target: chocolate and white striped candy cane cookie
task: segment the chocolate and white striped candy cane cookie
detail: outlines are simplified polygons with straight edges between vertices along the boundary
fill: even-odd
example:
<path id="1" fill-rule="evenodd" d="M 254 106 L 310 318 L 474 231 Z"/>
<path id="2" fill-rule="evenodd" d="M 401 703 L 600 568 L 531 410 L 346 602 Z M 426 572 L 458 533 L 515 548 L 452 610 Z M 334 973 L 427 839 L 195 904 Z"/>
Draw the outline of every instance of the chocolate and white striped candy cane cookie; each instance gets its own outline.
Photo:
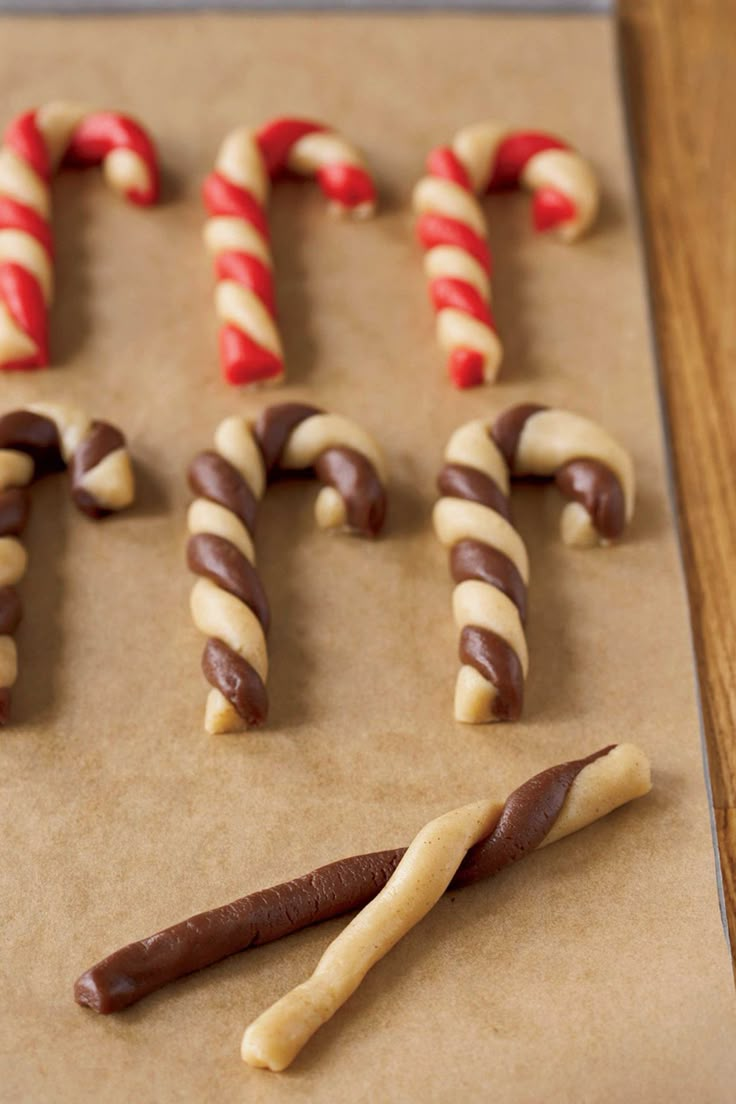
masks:
<path id="1" fill-rule="evenodd" d="M 419 239 L 425 251 L 425 268 L 434 309 L 438 342 L 448 355 L 448 373 L 455 386 L 462 388 L 496 380 L 503 353 L 490 307 L 492 264 L 486 237 L 485 217 L 478 198 L 487 193 L 521 186 L 533 192 L 533 217 L 536 230 L 554 230 L 563 241 L 572 242 L 592 224 L 598 208 L 598 184 L 590 164 L 562 140 L 540 132 L 514 131 L 492 121 L 466 127 L 456 134 L 450 146 L 434 149 L 428 158 L 427 173 L 416 186 L 413 199 Z"/>
<path id="2" fill-rule="evenodd" d="M 17 675 L 17 654 L 13 634 L 21 618 L 21 606 L 16 586 L 26 571 L 27 554 L 19 539 L 26 525 L 30 504 L 28 486 L 42 475 L 68 467 L 72 498 L 81 512 L 94 519 L 122 510 L 134 500 L 133 473 L 124 437 L 118 429 L 106 422 L 92 420 L 78 408 L 52 403 L 37 403 L 0 416 L 0 724 L 8 723 L 11 691 Z"/>
<path id="3" fill-rule="evenodd" d="M 155 148 L 145 130 L 134 120 L 117 112 L 95 111 L 79 104 L 54 101 L 19 116 L 7 127 L 0 153 L 0 369 L 35 369 L 48 364 L 47 310 L 53 296 L 53 244 L 50 224 L 52 175 L 64 165 L 84 167 L 101 163 L 108 184 L 133 204 L 150 205 L 156 201 L 158 190 L 158 171 Z"/>
<path id="4" fill-rule="evenodd" d="M 456 585 L 453 595 L 454 618 L 460 633 L 459 651 L 461 663 L 455 690 L 455 719 L 469 724 L 519 719 L 529 661 L 524 629 L 529 566 L 525 545 L 509 520 L 509 475 L 553 476 L 567 503 L 562 513 L 561 530 L 564 543 L 584 547 L 597 543 L 606 544 L 620 536 L 634 509 L 634 473 L 630 456 L 600 425 L 573 413 L 532 404 L 522 404 L 507 409 L 493 423 L 478 419 L 458 429 L 449 440 L 438 484 L 442 496 L 434 507 L 434 525 L 439 541 L 450 549 L 450 569 Z"/>
<path id="5" fill-rule="evenodd" d="M 279 118 L 255 130 L 243 126 L 226 135 L 217 157 L 215 169 L 205 180 L 203 195 L 208 217 L 205 229 L 205 244 L 215 260 L 216 287 L 215 304 L 220 322 L 220 356 L 224 377 L 230 384 L 245 385 L 279 382 L 284 374 L 283 352 L 276 322 L 269 229 L 266 208 L 271 180 L 288 171 L 315 179 L 335 211 L 358 219 L 371 215 L 375 205 L 375 187 L 358 150 L 338 133 L 316 122 L 293 118 Z"/>
<path id="6" fill-rule="evenodd" d="M 314 504 L 317 523 L 323 529 L 343 528 L 369 538 L 379 533 L 385 517 L 385 465 L 374 440 L 352 420 L 304 404 L 286 403 L 267 407 L 253 424 L 244 417 L 230 416 L 216 429 L 214 449 L 199 453 L 189 469 L 189 484 L 197 496 L 189 508 L 187 558 L 190 569 L 199 576 L 191 595 L 191 612 L 196 627 L 208 637 L 202 660 L 203 672 L 211 685 L 205 713 L 205 729 L 211 733 L 235 732 L 264 723 L 268 708 L 266 685 L 268 662 L 266 639 L 269 621 L 268 603 L 256 570 L 253 536 L 258 503 L 269 480 L 279 473 L 312 469 L 323 485 Z"/>

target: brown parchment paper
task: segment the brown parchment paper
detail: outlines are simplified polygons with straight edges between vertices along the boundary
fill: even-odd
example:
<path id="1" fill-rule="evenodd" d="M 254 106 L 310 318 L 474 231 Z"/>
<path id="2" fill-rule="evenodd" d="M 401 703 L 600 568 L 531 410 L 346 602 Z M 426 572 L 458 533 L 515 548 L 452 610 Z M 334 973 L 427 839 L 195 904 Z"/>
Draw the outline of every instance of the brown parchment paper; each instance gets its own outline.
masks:
<path id="1" fill-rule="evenodd" d="M 123 425 L 138 461 L 140 496 L 134 512 L 96 527 L 75 515 L 60 477 L 35 489 L 14 725 L 0 736 L 2 967 L 0 1097 L 4 1102 L 155 1101 L 728 1101 L 736 1073 L 732 979 L 718 906 L 685 600 L 664 474 L 663 447 L 611 24 L 601 18 L 216 16 L 2 20 L 0 86 L 3 118 L 49 98 L 74 97 L 134 111 L 157 135 L 166 172 L 165 203 L 156 211 L 131 210 L 108 195 L 98 175 L 65 174 L 54 190 L 60 286 L 53 316 L 54 370 L 0 380 L 3 409 L 36 398 L 69 398 Z M 190 623 L 184 561 L 185 467 L 225 414 L 260 404 L 220 383 L 209 264 L 201 246 L 200 184 L 227 129 L 281 113 L 307 114 L 333 122 L 365 150 L 382 188 L 381 216 L 370 226 L 330 221 L 315 187 L 287 182 L 278 187 L 271 210 L 290 383 L 273 398 L 305 397 L 356 417 L 382 441 L 392 469 L 390 527 L 375 545 L 314 532 L 312 485 L 280 486 L 269 494 L 259 522 L 259 562 L 273 605 L 271 724 L 263 733 L 212 740 L 202 731 L 201 639 Z M 170 988 L 122 1015 L 102 1019 L 72 1003 L 72 980 L 101 955 L 183 917 L 346 854 L 405 843 L 429 817 L 487 793 L 502 794 L 547 765 L 619 740 L 636 740 L 654 761 L 653 795 L 489 882 L 449 897 L 387 958 L 284 1076 L 249 1070 L 239 1059 L 240 1032 L 255 1015 L 309 972 L 342 920 L 234 959 Z M 560 503 L 552 487 L 516 491 L 516 517 L 531 554 L 530 675 L 524 722 L 513 727 L 461 727 L 450 718 L 457 653 L 446 558 L 429 528 L 435 475 L 449 431 L 468 418 L 531 398 L 573 407 L 603 421 L 634 453 L 640 489 L 635 521 L 619 548 L 589 553 L 565 550 L 556 534 Z M 453 392 L 437 347 L 407 200 L 429 149 L 465 123 L 487 117 L 559 131 L 591 156 L 603 180 L 604 206 L 596 233 L 573 249 L 532 237 L 525 197 L 500 197 L 487 203 L 497 268 L 493 297 L 507 355 L 498 388 Z"/>

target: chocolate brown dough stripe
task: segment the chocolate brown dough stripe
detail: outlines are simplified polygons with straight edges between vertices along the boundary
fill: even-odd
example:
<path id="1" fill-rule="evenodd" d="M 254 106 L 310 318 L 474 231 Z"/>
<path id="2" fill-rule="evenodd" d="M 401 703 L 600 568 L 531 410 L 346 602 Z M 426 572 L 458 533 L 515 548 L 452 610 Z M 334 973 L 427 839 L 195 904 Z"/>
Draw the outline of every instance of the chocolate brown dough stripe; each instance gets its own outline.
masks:
<path id="1" fill-rule="evenodd" d="M 79 510 L 95 519 L 126 507 L 133 499 L 133 474 L 123 435 L 114 427 L 103 422 L 92 421 L 80 410 L 62 405 L 43 403 L 0 416 L 0 724 L 8 723 L 10 707 L 10 689 L 17 678 L 17 651 L 12 635 L 21 619 L 21 605 L 15 586 L 25 574 L 27 555 L 19 539 L 26 526 L 30 504 L 27 487 L 41 476 L 68 467 L 72 498 Z"/>
<path id="2" fill-rule="evenodd" d="M 73 989 L 76 1001 L 103 1014 L 122 1010 L 165 985 L 235 953 L 268 943 L 311 925 L 363 907 L 384 887 L 405 852 L 405 847 L 356 856 L 323 866 L 305 875 L 200 914 L 114 952 L 80 976 Z M 549 842 L 578 829 L 649 790 L 648 762 L 641 752 L 629 745 L 610 745 L 587 757 L 547 769 L 511 793 L 491 834 L 468 851 L 449 888 L 456 889 L 490 877 Z M 574 786 L 580 786 L 578 798 L 567 813 L 567 797 Z"/>
<path id="3" fill-rule="evenodd" d="M 274 404 L 263 410 L 254 425 L 242 417 L 230 417 L 220 424 L 215 435 L 215 448 L 198 454 L 189 469 L 189 484 L 197 496 L 189 511 L 188 567 L 199 577 L 192 590 L 191 607 L 194 623 L 209 638 L 201 666 L 210 685 L 204 727 L 211 733 L 233 732 L 264 723 L 268 710 L 266 686 L 268 663 L 266 639 L 269 623 L 268 603 L 255 567 L 254 531 L 258 504 L 268 482 L 284 474 L 313 471 L 323 484 L 315 509 L 318 523 L 324 528 L 344 527 L 365 536 L 375 536 L 384 523 L 385 496 L 381 457 L 372 440 L 353 422 L 300 403 Z"/>

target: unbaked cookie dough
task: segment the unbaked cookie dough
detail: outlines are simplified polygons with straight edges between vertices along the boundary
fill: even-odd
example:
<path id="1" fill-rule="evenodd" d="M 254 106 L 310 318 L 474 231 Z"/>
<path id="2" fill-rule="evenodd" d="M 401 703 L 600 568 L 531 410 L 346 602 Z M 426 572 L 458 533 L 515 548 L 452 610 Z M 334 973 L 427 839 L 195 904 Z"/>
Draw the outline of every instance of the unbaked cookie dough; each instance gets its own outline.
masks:
<path id="1" fill-rule="evenodd" d="M 317 524 L 323 529 L 344 529 L 369 538 L 378 534 L 383 524 L 386 510 L 384 460 L 374 440 L 352 420 L 304 404 L 286 403 L 266 407 L 254 424 L 240 416 L 230 416 L 217 427 L 214 449 L 198 454 L 189 469 L 189 484 L 197 496 L 189 509 L 187 559 L 190 568 L 198 577 L 191 594 L 191 614 L 197 628 L 208 637 L 202 661 L 204 674 L 211 686 L 206 706 L 205 727 L 210 734 L 235 732 L 264 723 L 268 708 L 266 685 L 268 669 L 267 636 L 269 620 L 268 603 L 255 566 L 254 530 L 258 503 L 269 479 L 282 472 L 312 470 L 323 485 L 315 503 Z"/>

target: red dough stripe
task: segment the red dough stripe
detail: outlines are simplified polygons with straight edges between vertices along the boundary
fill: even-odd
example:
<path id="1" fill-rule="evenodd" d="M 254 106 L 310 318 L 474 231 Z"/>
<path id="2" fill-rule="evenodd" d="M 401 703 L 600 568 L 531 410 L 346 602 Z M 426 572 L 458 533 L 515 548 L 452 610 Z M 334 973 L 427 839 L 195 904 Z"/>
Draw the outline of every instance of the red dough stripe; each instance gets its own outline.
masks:
<path id="1" fill-rule="evenodd" d="M 157 201 L 159 186 L 157 160 L 153 144 L 143 129 L 132 118 L 113 112 L 98 112 L 86 116 L 75 129 L 72 135 L 63 160 L 64 164 L 85 167 L 101 163 L 107 155 L 117 149 L 128 149 L 137 154 L 146 165 L 149 176 L 149 186 L 143 190 L 132 189 L 126 196 L 130 201 L 147 206 Z"/>
<path id="2" fill-rule="evenodd" d="M 320 124 L 307 120 L 287 118 L 279 118 L 263 126 L 256 134 L 256 139 L 265 162 L 269 176 L 274 177 L 286 169 L 290 151 L 295 143 L 308 134 L 325 132 L 327 128 Z"/>
<path id="3" fill-rule="evenodd" d="M 0 263 L 0 298 L 5 304 L 14 321 L 31 339 L 36 345 L 36 352 L 21 360 L 3 363 L 2 368 L 10 370 L 43 367 L 47 362 L 47 320 L 46 309 L 41 288 L 33 275 L 20 265 L 12 262 Z"/>
<path id="4" fill-rule="evenodd" d="M 558 190 L 551 188 L 539 188 L 534 195 L 532 208 L 534 228 L 538 231 L 547 231 L 576 217 L 577 213 L 577 206 L 570 198 Z"/>
<path id="5" fill-rule="evenodd" d="M 441 277 L 431 281 L 429 287 L 431 300 L 436 311 L 448 308 L 457 309 L 479 320 L 495 331 L 495 324 L 489 306 L 474 286 L 464 281 L 450 277 Z"/>
<path id="6" fill-rule="evenodd" d="M 420 217 L 417 224 L 418 237 L 424 249 L 428 250 L 440 245 L 450 245 L 455 246 L 471 254 L 481 265 L 486 272 L 491 276 L 491 257 L 487 243 L 464 223 L 438 214 L 427 213 Z"/>
<path id="7" fill-rule="evenodd" d="M 496 149 L 492 174 L 488 187 L 488 191 L 498 190 L 515 187 L 519 182 L 520 175 L 529 160 L 538 153 L 549 150 L 569 150 L 569 145 L 554 137 L 540 132 L 516 132 L 504 138 Z"/>
<path id="8" fill-rule="evenodd" d="M 430 175 L 451 181 L 470 191 L 472 190 L 471 182 L 465 169 L 461 162 L 449 147 L 438 147 L 430 153 L 427 162 L 427 168 Z"/>
<path id="9" fill-rule="evenodd" d="M 246 385 L 275 379 L 283 374 L 283 364 L 280 358 L 256 343 L 241 330 L 230 324 L 225 324 L 220 331 L 220 351 L 224 377 L 228 383 L 235 385 Z"/>
<path id="10" fill-rule="evenodd" d="M 337 163 L 321 167 L 316 174 L 317 180 L 325 195 L 342 206 L 348 208 L 374 203 L 376 198 L 374 183 L 369 174 L 361 167 L 344 163 Z"/>
<path id="11" fill-rule="evenodd" d="M 271 271 L 263 262 L 249 254 L 238 251 L 224 251 L 215 258 L 215 273 L 217 280 L 230 279 L 253 291 L 264 304 L 273 317 L 275 313 L 275 299 Z"/>
<path id="12" fill-rule="evenodd" d="M 10 123 L 5 132 L 4 141 L 23 161 L 27 162 L 44 181 L 48 181 L 50 174 L 50 167 L 47 150 L 42 136 L 37 127 L 35 117 L 35 111 L 29 111 L 19 116 Z"/>
<path id="13" fill-rule="evenodd" d="M 266 215 L 260 203 L 249 191 L 234 184 L 217 171 L 208 174 L 203 186 L 203 199 L 208 213 L 213 216 L 232 216 L 244 219 L 253 226 L 268 243 L 269 231 Z"/>
<path id="14" fill-rule="evenodd" d="M 53 244 L 49 224 L 36 211 L 7 196 L 0 195 L 0 230 L 5 229 L 19 230 L 35 238 L 46 250 L 50 257 L 53 253 Z"/>

